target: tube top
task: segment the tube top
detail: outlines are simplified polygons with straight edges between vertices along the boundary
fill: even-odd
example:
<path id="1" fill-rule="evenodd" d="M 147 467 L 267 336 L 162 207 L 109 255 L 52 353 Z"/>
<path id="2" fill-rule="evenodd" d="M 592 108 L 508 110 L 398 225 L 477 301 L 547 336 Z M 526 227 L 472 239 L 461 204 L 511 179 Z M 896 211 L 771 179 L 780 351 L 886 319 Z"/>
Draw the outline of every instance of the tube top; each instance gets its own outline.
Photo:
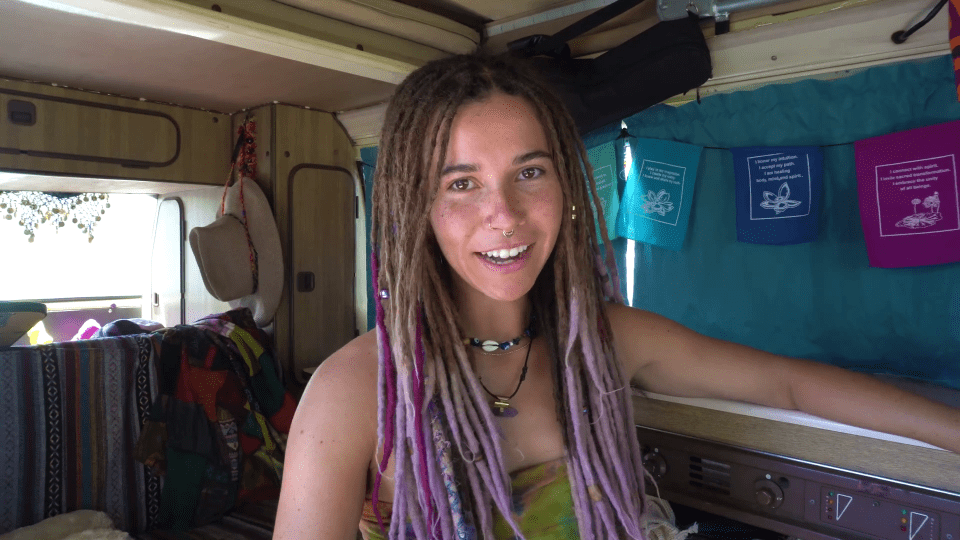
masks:
<path id="1" fill-rule="evenodd" d="M 565 457 L 518 470 L 510 474 L 512 496 L 513 516 L 527 540 L 543 540 L 560 538 L 569 539 L 579 539 L 579 532 L 575 514 Z M 360 523 L 360 530 L 364 540 L 386 540 L 377 523 L 371 500 L 365 500 Z M 494 508 L 494 537 L 499 540 L 509 540 L 514 538 L 513 530 L 500 513 Z M 388 529 L 392 507 L 390 503 L 380 502 L 380 509 L 384 524 Z"/>

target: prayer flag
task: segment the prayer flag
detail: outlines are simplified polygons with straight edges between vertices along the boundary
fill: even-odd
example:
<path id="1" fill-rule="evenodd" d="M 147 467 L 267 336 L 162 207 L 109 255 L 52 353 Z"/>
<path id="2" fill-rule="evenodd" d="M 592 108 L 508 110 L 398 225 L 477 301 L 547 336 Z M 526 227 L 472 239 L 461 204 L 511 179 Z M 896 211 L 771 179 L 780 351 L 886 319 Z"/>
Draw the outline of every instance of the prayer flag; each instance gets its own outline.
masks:
<path id="1" fill-rule="evenodd" d="M 823 189 L 823 156 L 820 147 L 747 147 L 732 149 L 735 173 L 738 241 L 757 244 L 788 245 L 814 241 L 817 237 L 821 198 Z"/>
<path id="2" fill-rule="evenodd" d="M 855 148 L 860 211 L 870 265 L 875 267 L 894 268 L 933 265 L 960 261 L 960 188 L 957 169 L 960 152 L 960 120 L 856 141 Z"/>
<path id="3" fill-rule="evenodd" d="M 620 236 L 678 251 L 682 248 L 686 233 L 702 147 L 688 144 L 655 139 L 631 138 L 629 142 L 629 151 L 625 157 L 627 176 L 627 182 L 617 222 L 617 231 Z"/>
<path id="4" fill-rule="evenodd" d="M 610 241 L 617 237 L 616 230 L 616 221 L 619 208 L 619 197 L 617 187 L 617 168 L 615 142 L 609 142 L 588 150 L 588 157 L 593 170 L 593 177 Z M 591 200 L 592 208 L 597 226 L 597 235 L 598 243 L 602 245 L 602 237 L 595 202 Z"/>

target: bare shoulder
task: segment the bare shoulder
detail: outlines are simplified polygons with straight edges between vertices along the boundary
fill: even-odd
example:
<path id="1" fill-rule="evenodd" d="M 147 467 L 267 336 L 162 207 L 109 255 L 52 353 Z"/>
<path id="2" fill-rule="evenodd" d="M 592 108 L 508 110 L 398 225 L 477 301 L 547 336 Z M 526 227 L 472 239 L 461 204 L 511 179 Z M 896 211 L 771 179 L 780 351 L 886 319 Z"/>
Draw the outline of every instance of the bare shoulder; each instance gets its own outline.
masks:
<path id="1" fill-rule="evenodd" d="M 377 350 L 375 333 L 368 333 L 353 340 L 324 361 L 312 376 L 299 403 L 292 423 L 285 456 L 284 473 L 275 529 L 275 539 L 309 538 L 354 538 L 364 498 L 368 465 L 376 444 L 377 408 Z"/>
<path id="2" fill-rule="evenodd" d="M 370 331 L 354 339 L 323 361 L 310 379 L 299 402 L 295 420 L 297 426 L 304 434 L 313 429 L 324 429 L 328 434 L 332 431 L 328 424 L 335 421 L 340 426 L 350 425 L 351 445 L 375 445 L 377 414 L 377 355 L 376 332 Z"/>
<path id="3" fill-rule="evenodd" d="M 352 340 L 321 363 L 309 380 L 298 408 L 309 408 L 329 406 L 332 398 L 347 394 L 350 398 L 350 410 L 364 409 L 366 405 L 376 406 L 377 363 L 377 352 L 376 331 L 370 331 Z"/>

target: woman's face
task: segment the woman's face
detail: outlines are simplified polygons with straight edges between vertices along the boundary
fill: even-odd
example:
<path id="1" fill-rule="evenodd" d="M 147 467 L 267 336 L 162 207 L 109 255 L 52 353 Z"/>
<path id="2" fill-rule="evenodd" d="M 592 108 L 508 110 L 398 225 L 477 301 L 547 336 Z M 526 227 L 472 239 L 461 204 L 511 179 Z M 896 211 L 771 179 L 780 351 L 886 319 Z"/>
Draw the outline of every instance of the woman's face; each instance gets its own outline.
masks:
<path id="1" fill-rule="evenodd" d="M 561 224 L 563 197 L 559 179 L 544 131 L 532 106 L 524 99 L 495 92 L 488 99 L 462 106 L 452 122 L 446 158 L 439 181 L 437 197 L 431 209 L 430 221 L 442 253 L 450 267 L 458 293 L 469 295 L 478 292 L 492 299 L 508 301 L 520 299 L 528 293 L 553 250 Z"/>

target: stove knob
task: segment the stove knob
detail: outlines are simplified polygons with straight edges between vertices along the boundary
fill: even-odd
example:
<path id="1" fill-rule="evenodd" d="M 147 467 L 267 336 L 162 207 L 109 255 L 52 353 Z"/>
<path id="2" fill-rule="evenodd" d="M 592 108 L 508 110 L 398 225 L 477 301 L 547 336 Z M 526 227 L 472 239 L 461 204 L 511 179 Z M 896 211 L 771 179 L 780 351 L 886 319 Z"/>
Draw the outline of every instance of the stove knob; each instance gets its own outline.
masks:
<path id="1" fill-rule="evenodd" d="M 783 503 L 783 492 L 781 487 L 770 480 L 763 479 L 755 483 L 755 495 L 757 503 L 762 507 L 773 509 L 777 508 Z"/>
<path id="2" fill-rule="evenodd" d="M 667 464 L 663 456 L 658 453 L 652 452 L 648 452 L 642 456 L 642 462 L 644 467 L 654 478 L 658 479 L 663 478 L 667 471 Z"/>

